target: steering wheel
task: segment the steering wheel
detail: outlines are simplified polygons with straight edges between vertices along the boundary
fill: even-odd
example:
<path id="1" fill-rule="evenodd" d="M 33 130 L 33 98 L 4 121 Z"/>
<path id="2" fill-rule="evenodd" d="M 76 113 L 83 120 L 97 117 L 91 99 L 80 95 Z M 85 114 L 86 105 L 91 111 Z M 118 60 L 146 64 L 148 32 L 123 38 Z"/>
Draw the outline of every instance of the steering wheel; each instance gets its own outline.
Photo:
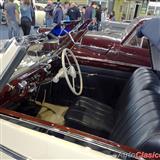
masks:
<path id="1" fill-rule="evenodd" d="M 67 48 L 65 48 L 62 53 L 62 67 L 64 74 L 64 76 L 69 87 L 72 92 L 76 95 L 80 95 L 82 93 L 83 87 L 83 83 L 82 76 L 81 72 L 80 67 L 76 58 L 71 50 Z M 76 91 L 75 82 L 75 80 L 78 74 L 79 78 L 79 85 L 80 87 L 78 91 Z M 72 58 L 74 63 L 75 63 L 75 66 L 72 65 L 70 60 L 69 57 L 71 57 Z M 68 64 L 68 67 L 66 67 L 66 64 Z M 69 75 L 71 77 L 71 81 L 69 77 Z M 77 72 L 76 70 L 77 68 Z"/>

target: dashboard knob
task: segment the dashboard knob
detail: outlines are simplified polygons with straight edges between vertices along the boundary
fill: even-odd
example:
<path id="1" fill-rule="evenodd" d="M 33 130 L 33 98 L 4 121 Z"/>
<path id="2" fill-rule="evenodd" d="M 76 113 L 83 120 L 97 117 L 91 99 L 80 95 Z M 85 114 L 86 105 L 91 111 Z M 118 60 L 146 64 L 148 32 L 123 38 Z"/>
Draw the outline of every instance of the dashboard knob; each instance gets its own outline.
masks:
<path id="1" fill-rule="evenodd" d="M 37 86 L 36 83 L 32 83 L 29 85 L 29 89 L 28 92 L 31 93 L 37 90 Z"/>
<path id="2" fill-rule="evenodd" d="M 27 85 L 27 81 L 23 81 L 18 83 L 18 86 L 20 89 L 24 89 Z"/>

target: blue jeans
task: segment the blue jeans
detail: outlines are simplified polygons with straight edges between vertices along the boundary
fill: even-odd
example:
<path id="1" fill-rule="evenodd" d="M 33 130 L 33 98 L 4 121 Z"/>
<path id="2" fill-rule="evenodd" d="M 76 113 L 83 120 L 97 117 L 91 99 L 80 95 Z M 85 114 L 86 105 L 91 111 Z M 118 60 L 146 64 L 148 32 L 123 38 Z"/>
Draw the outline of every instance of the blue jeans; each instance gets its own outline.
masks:
<path id="1" fill-rule="evenodd" d="M 46 25 L 47 27 L 51 27 L 53 23 L 53 18 L 46 18 Z"/>
<path id="2" fill-rule="evenodd" d="M 20 35 L 20 29 L 17 22 L 13 21 L 9 21 L 11 22 L 8 22 L 8 35 L 10 40 L 12 37 L 19 37 Z"/>

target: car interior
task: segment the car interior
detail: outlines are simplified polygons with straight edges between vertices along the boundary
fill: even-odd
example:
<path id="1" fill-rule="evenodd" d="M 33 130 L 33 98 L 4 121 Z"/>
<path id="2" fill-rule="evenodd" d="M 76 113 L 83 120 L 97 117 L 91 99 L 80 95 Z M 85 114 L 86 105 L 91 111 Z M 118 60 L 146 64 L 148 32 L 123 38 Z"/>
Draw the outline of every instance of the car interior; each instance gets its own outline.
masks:
<path id="1" fill-rule="evenodd" d="M 154 71 L 145 67 L 139 68 L 132 73 L 119 70 L 103 69 L 98 67 L 79 65 L 74 55 L 70 49 L 64 49 L 61 55 L 57 55 L 51 63 L 51 67 L 48 68 L 47 75 L 44 81 L 38 84 L 34 83 L 35 79 L 37 80 L 37 74 L 26 80 L 33 85 L 37 85 L 34 89 L 30 88 L 28 96 L 24 97 L 19 101 L 14 101 L 6 102 L 4 106 L 8 109 L 14 111 L 42 119 L 43 120 L 73 128 L 101 137 L 114 141 L 120 144 L 126 145 L 146 152 L 155 152 L 159 153 L 160 143 L 160 111 L 159 107 L 160 101 L 160 80 L 158 74 Z M 24 57 L 23 61 L 17 68 L 12 79 L 13 79 L 17 72 L 24 68 L 23 64 L 29 64 L 29 62 L 40 63 L 43 56 L 38 57 L 34 55 L 26 55 L 30 58 Z M 22 94 L 20 88 L 15 88 L 16 93 L 18 89 L 18 94 Z"/>
<path id="2" fill-rule="evenodd" d="M 138 47 L 146 49 L 149 49 L 149 42 L 147 38 L 146 37 L 138 38 L 136 35 L 137 29 L 131 36 L 126 43 L 126 44 L 131 46 Z"/>
<path id="3" fill-rule="evenodd" d="M 70 90 L 66 82 L 66 79 L 60 79 L 58 83 L 49 80 L 40 84 L 35 92 L 32 92 L 29 97 L 23 98 L 20 102 L 4 104 L 8 109 L 42 119 L 43 120 L 70 127 L 89 133 L 129 146 L 133 147 L 146 152 L 159 152 L 160 143 L 159 142 L 160 135 L 159 130 L 160 122 L 159 105 L 160 101 L 159 97 L 160 89 L 160 81 L 158 76 L 152 70 L 145 68 L 139 68 L 133 74 L 120 71 L 103 70 L 99 68 L 94 68 L 85 66 L 81 66 L 83 81 L 83 91 L 81 95 L 77 96 Z M 55 77 L 55 73 L 61 68 L 61 58 L 53 63 L 51 70 L 51 78 Z M 75 91 L 80 89 L 79 77 L 77 78 L 75 87 Z"/>

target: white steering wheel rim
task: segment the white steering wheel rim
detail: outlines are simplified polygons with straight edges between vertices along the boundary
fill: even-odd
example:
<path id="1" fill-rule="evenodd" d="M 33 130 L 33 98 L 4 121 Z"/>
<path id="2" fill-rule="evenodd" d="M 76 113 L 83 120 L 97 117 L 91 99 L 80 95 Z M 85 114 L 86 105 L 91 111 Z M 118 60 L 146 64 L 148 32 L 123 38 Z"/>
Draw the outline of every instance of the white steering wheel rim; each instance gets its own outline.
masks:
<path id="1" fill-rule="evenodd" d="M 75 56 L 71 50 L 67 48 L 65 48 L 62 52 L 62 58 L 61 56 L 62 60 L 62 66 L 64 73 L 65 78 L 68 85 L 70 89 L 74 94 L 78 96 L 79 94 L 80 96 L 83 90 L 83 81 L 81 72 L 80 67 L 77 60 Z M 80 85 L 79 85 L 80 87 L 78 92 L 76 91 L 75 84 L 73 87 L 70 81 L 68 75 L 69 77 L 65 63 L 65 59 L 66 55 L 68 57 L 67 53 L 68 55 L 69 53 L 72 57 L 74 61 L 74 63 L 75 63 L 78 70 L 78 73 L 80 81 Z M 72 80 L 74 79 L 72 76 Z"/>

